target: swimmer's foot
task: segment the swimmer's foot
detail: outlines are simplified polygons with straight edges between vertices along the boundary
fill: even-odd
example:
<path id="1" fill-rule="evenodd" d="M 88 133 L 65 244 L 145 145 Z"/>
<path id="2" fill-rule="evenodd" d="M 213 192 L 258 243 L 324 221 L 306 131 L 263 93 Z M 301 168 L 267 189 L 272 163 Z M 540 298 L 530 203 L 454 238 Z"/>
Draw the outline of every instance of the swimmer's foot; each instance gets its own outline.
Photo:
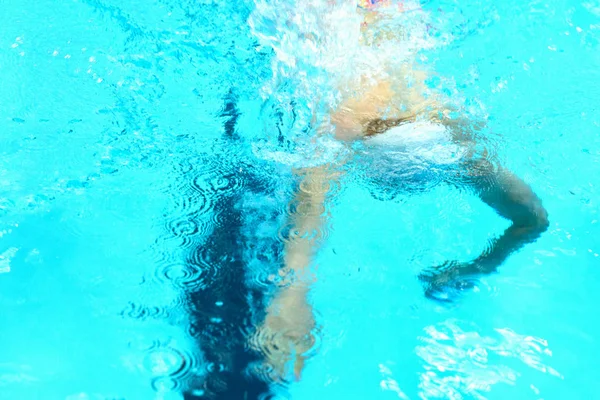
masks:
<path id="1" fill-rule="evenodd" d="M 268 368 L 267 374 L 273 382 L 282 383 L 290 383 L 292 380 L 299 381 L 307 358 L 306 353 L 314 346 L 315 340 L 312 332 L 304 332 L 287 327 L 287 323 L 279 321 L 270 318 L 264 325 L 259 328 L 258 337 L 260 349 L 263 354 L 265 363 Z"/>
<path id="2" fill-rule="evenodd" d="M 441 265 L 419 274 L 418 278 L 424 284 L 425 296 L 431 299 L 442 302 L 451 302 L 464 291 L 472 289 L 477 286 L 475 276 L 478 270 L 477 266 L 473 262 L 467 263 L 462 263 L 455 261 L 449 261 Z"/>
<path id="3" fill-rule="evenodd" d="M 277 294 L 268 308 L 266 317 L 256 333 L 254 345 L 263 353 L 264 360 L 270 371 L 269 375 L 272 380 L 278 382 L 289 382 L 293 380 L 299 381 L 307 359 L 316 342 L 315 334 L 317 330 L 313 311 L 306 297 L 306 289 L 290 286 Z"/>

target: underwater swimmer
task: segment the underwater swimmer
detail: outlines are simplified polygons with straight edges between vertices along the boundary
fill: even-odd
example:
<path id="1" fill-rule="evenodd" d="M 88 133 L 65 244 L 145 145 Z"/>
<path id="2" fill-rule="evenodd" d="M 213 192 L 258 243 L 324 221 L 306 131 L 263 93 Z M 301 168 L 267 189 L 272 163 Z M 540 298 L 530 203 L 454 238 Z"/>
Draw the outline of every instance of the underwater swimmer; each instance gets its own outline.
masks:
<path id="1" fill-rule="evenodd" d="M 463 149 L 457 162 L 461 187 L 468 187 L 485 203 L 512 223 L 485 251 L 472 261 L 466 262 L 448 261 L 419 275 L 428 297 L 436 298 L 448 288 L 460 290 L 470 286 L 468 278 L 493 272 L 514 252 L 537 239 L 549 227 L 548 215 L 539 198 L 524 181 L 502 166 L 474 139 L 475 133 L 483 129 L 483 125 L 455 116 L 459 112 L 439 94 L 431 93 L 425 84 L 426 74 L 413 68 L 410 62 L 378 79 L 360 79 L 360 87 L 345 87 L 341 90 L 343 98 L 340 105 L 329 114 L 337 139 L 344 142 L 359 141 L 382 148 L 426 136 L 447 136 L 449 142 Z M 284 379 L 292 372 L 299 379 L 308 352 L 314 345 L 314 334 L 317 327 L 308 297 L 311 283 L 315 278 L 310 268 L 311 261 L 321 241 L 322 226 L 326 223 L 326 203 L 328 192 L 340 175 L 340 166 L 325 165 L 296 170 L 301 182 L 295 196 L 296 211 L 290 216 L 293 235 L 286 243 L 284 265 L 281 271 L 282 276 L 293 275 L 292 281 L 277 292 L 268 307 L 266 317 L 260 331 L 266 355 L 276 377 Z M 377 0 L 360 0 L 359 11 L 364 16 L 363 25 L 364 31 L 376 30 L 379 18 Z M 385 0 L 385 5 L 390 6 L 393 1 Z"/>

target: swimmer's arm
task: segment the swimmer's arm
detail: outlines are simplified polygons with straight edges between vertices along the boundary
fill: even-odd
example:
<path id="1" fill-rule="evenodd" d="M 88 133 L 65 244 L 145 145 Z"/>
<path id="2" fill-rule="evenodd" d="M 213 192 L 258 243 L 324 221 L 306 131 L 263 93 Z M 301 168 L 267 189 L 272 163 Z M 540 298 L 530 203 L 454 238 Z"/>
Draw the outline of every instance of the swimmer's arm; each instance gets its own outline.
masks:
<path id="1" fill-rule="evenodd" d="M 493 272 L 507 257 L 527 244 L 536 240 L 549 227 L 548 214 L 540 199 L 528 184 L 504 167 L 487 159 L 481 159 L 473 164 L 472 168 L 466 173 L 471 174 L 467 180 L 472 188 L 482 201 L 494 209 L 496 213 L 512 222 L 511 226 L 505 230 L 501 236 L 491 242 L 489 248 L 480 255 L 465 272 Z"/>
<path id="2" fill-rule="evenodd" d="M 546 231 L 549 225 L 548 213 L 542 204 L 541 200 L 527 183 L 491 157 L 481 145 L 476 152 L 473 131 L 473 124 L 466 120 L 446 120 L 446 125 L 454 135 L 454 139 L 469 150 L 464 180 L 481 200 L 493 209 L 498 215 L 511 221 L 511 225 L 497 238 L 491 241 L 485 251 L 473 261 L 466 263 L 449 262 L 441 267 L 431 276 L 424 275 L 425 279 L 431 285 L 428 289 L 429 293 L 437 291 L 452 281 L 458 278 L 456 283 L 460 283 L 460 276 L 467 276 L 492 273 L 512 254 L 526 245 L 535 241 Z"/>
<path id="3" fill-rule="evenodd" d="M 523 180 L 491 158 L 477 134 L 485 127 L 485 123 L 468 118 L 445 97 L 427 90 L 424 83 L 427 76 L 426 72 L 414 70 L 405 70 L 402 76 L 409 76 L 413 83 L 410 88 L 405 88 L 403 101 L 411 114 L 398 119 L 398 123 L 408 122 L 421 118 L 446 126 L 454 141 L 467 149 L 467 161 L 466 181 L 482 201 L 494 209 L 496 213 L 512 222 L 502 235 L 491 242 L 487 250 L 471 262 L 463 264 L 455 263 L 448 263 L 437 270 L 433 276 L 426 276 L 427 280 L 433 284 L 433 290 L 444 285 L 457 276 L 494 272 L 510 255 L 524 246 L 536 240 L 549 227 L 548 214 L 540 199 Z"/>
<path id="4" fill-rule="evenodd" d="M 497 214 L 511 221 L 512 225 L 498 238 L 492 241 L 488 249 L 470 264 L 462 269 L 460 273 L 491 273 L 511 254 L 525 245 L 534 241 L 548 228 L 548 214 L 540 199 L 528 184 L 519 177 L 506 168 L 485 149 L 484 143 L 478 143 L 476 133 L 484 128 L 485 124 L 480 121 L 475 121 L 461 116 L 450 118 L 450 113 L 459 114 L 456 110 L 440 107 L 437 111 L 437 115 L 442 115 L 438 121 L 447 127 L 456 142 L 462 145 L 467 151 L 467 156 L 465 181 L 483 202 L 495 210 Z"/>
<path id="5" fill-rule="evenodd" d="M 536 240 L 548 227 L 548 215 L 539 198 L 525 182 L 513 173 L 489 159 L 485 149 L 476 151 L 476 132 L 484 127 L 483 123 L 465 117 L 442 96 L 428 92 L 424 83 L 427 76 L 425 72 L 413 70 L 398 71 L 399 76 L 408 77 L 412 80 L 411 87 L 400 88 L 407 111 L 389 115 L 384 114 L 382 105 L 395 101 L 391 82 L 382 81 L 359 99 L 352 99 L 345 105 L 348 112 L 341 114 L 343 118 L 337 117 L 342 126 L 347 127 L 352 137 L 381 133 L 392 126 L 422 118 L 445 125 L 452 136 L 453 140 L 467 149 L 468 157 L 472 159 L 466 172 L 468 177 L 467 181 L 480 199 L 491 207 L 501 216 L 510 220 L 512 224 L 500 237 L 491 242 L 488 249 L 471 263 L 463 264 L 451 263 L 435 272 L 433 277 L 426 277 L 437 286 L 443 286 L 455 276 L 492 272 L 511 254 L 527 244 Z M 378 125 L 382 125 L 382 130 L 378 130 Z"/>

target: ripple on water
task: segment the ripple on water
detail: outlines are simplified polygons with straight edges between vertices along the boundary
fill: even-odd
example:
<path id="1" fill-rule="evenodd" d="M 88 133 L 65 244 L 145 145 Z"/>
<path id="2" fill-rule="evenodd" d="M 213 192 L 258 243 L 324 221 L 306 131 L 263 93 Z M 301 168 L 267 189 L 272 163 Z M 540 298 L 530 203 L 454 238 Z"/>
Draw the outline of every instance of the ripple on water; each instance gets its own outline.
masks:
<path id="1" fill-rule="evenodd" d="M 341 188 L 339 181 L 335 176 L 337 174 L 333 171 L 329 171 L 325 177 L 319 176 L 304 176 L 299 185 L 298 186 L 298 192 L 300 195 L 307 194 L 305 195 L 325 194 L 327 197 L 332 198 L 336 197 L 339 193 Z"/>
<path id="2" fill-rule="evenodd" d="M 227 262 L 229 257 L 227 254 L 219 254 L 215 257 L 211 256 L 211 246 L 204 243 L 202 245 L 198 246 L 188 254 L 186 261 L 186 265 L 190 265 L 200 270 L 201 274 L 196 284 L 195 282 L 195 287 L 201 287 L 203 288 L 211 285 L 214 281 L 218 273 L 221 273 L 220 266 L 223 262 Z"/>
<path id="3" fill-rule="evenodd" d="M 177 288 L 188 290 L 196 290 L 204 287 L 210 283 L 209 274 L 210 269 L 205 266 L 189 263 L 167 263 L 158 267 L 155 271 L 155 276 L 159 282 L 169 283 L 170 284 Z"/>
<path id="4" fill-rule="evenodd" d="M 168 233 L 165 239 L 175 241 L 178 248 L 188 248 L 192 247 L 194 243 L 202 239 L 206 234 L 212 225 L 211 221 L 200 220 L 197 214 L 192 211 L 186 214 L 186 210 L 177 210 L 183 212 L 177 215 L 170 215 L 168 219 L 165 223 L 165 227 Z"/>
<path id="5" fill-rule="evenodd" d="M 167 284 L 171 287 L 193 292 L 211 286 L 219 272 L 219 266 L 223 259 L 215 259 L 209 254 L 210 247 L 204 243 L 193 242 L 194 246 L 188 246 L 183 254 L 176 256 L 161 249 L 160 243 L 157 243 L 155 252 L 157 256 L 154 262 L 153 272 L 151 272 L 150 280 L 160 285 Z M 228 257 L 223 254 L 223 258 Z"/>
<path id="6" fill-rule="evenodd" d="M 243 255 L 246 262 L 246 282 L 249 287 L 263 291 L 269 287 L 273 286 L 273 278 L 282 265 L 282 243 L 277 236 L 280 229 L 285 220 L 284 212 L 275 207 L 268 209 L 264 206 L 263 209 L 253 210 L 249 211 L 247 215 L 252 219 L 247 222 L 248 228 L 245 233 L 244 239 L 242 244 L 243 248 Z"/>
<path id="7" fill-rule="evenodd" d="M 191 184 L 195 191 L 213 193 L 217 196 L 219 196 L 230 193 L 235 192 L 244 186 L 244 180 L 240 170 L 238 174 L 227 169 L 229 168 L 223 167 L 222 169 L 213 171 L 211 173 L 198 175 L 194 178 Z"/>
<path id="8" fill-rule="evenodd" d="M 284 278 L 279 274 L 282 264 L 282 258 L 275 242 L 272 245 L 264 248 L 251 250 L 251 254 L 256 255 L 248 260 L 246 267 L 248 280 L 248 284 L 252 287 L 263 291 L 273 287 L 274 284 L 278 284 Z"/>
<path id="9" fill-rule="evenodd" d="M 293 366 L 294 362 L 301 364 L 318 353 L 322 343 L 322 335 L 318 326 L 314 326 L 312 322 L 292 324 L 287 323 L 284 319 L 272 315 L 270 323 L 263 325 L 250 336 L 248 342 L 249 348 L 260 352 L 264 357 L 264 362 L 260 365 L 253 365 L 254 372 L 263 379 L 267 381 L 286 382 L 293 376 Z"/>
<path id="10" fill-rule="evenodd" d="M 245 185 L 245 179 L 244 166 L 239 166 L 231 163 L 226 156 L 219 157 L 208 160 L 199 166 L 195 166 L 194 169 L 187 174 L 189 178 L 189 187 L 196 192 L 201 193 L 210 193 L 212 197 L 217 197 L 232 193 L 242 189 Z"/>
<path id="11" fill-rule="evenodd" d="M 163 392 L 179 390 L 184 384 L 186 380 L 198 375 L 199 371 L 199 361 L 193 354 L 171 347 L 158 344 L 147 350 L 143 360 L 143 367 L 152 377 L 151 383 L 154 390 L 159 392 Z"/>
<path id="12" fill-rule="evenodd" d="M 330 234 L 332 228 L 330 223 L 326 220 L 313 229 L 301 229 L 295 222 L 293 217 L 288 222 L 281 227 L 278 232 L 278 239 L 282 242 L 288 244 L 292 242 L 303 241 L 317 241 L 319 242 L 326 241 Z"/>
<path id="13" fill-rule="evenodd" d="M 169 316 L 169 310 L 165 307 L 151 306 L 147 306 L 140 304 L 129 302 L 127 306 L 121 311 L 121 316 L 137 320 L 156 319 L 167 319 Z"/>
<path id="14" fill-rule="evenodd" d="M 187 334 L 192 338 L 198 339 L 205 346 L 225 351 L 232 346 L 236 346 L 236 338 L 244 338 L 244 343 L 246 343 L 246 338 L 250 337 L 254 329 L 248 319 L 240 316 L 234 318 L 230 317 L 231 309 L 221 311 L 212 307 L 211 305 L 198 305 L 203 308 L 194 311 L 196 316 L 203 316 L 187 325 Z"/>
<path id="15" fill-rule="evenodd" d="M 211 229 L 214 222 L 211 220 L 210 215 L 213 205 L 213 201 L 208 194 L 195 193 L 189 190 L 186 192 L 179 184 L 170 190 L 172 193 L 172 204 L 170 208 L 164 215 L 163 221 L 166 233 L 160 239 L 175 243 L 179 248 L 190 248 L 196 242 L 201 240 Z"/>
<path id="16" fill-rule="evenodd" d="M 288 203 L 285 209 L 286 216 L 297 217 L 322 217 L 326 216 L 328 210 L 326 204 L 315 204 L 308 200 L 295 199 Z"/>
<path id="17" fill-rule="evenodd" d="M 179 248 L 189 248 L 201 242 L 216 226 L 220 226 L 222 214 L 216 206 L 221 198 L 240 191 L 245 187 L 245 181 L 243 168 L 233 166 L 221 159 L 204 157 L 194 157 L 183 162 L 179 169 L 183 171 L 181 178 L 169 189 L 173 198 L 173 208 L 165 216 L 165 225 L 167 233 L 164 239 L 177 241 Z"/>

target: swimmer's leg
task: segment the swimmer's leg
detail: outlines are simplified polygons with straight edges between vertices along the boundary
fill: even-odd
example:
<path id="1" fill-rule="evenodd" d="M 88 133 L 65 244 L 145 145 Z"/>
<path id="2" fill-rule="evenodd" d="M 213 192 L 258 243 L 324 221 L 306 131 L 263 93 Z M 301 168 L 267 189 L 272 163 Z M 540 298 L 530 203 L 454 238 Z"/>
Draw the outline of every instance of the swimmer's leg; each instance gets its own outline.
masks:
<path id="1" fill-rule="evenodd" d="M 295 194 L 288 222 L 289 234 L 284 247 L 285 257 L 280 273 L 285 282 L 275 293 L 267 307 L 266 315 L 257 335 L 260 341 L 259 346 L 264 352 L 268 363 L 273 370 L 272 378 L 276 380 L 286 380 L 291 371 L 299 381 L 306 359 L 306 353 L 314 346 L 315 340 L 314 334 L 318 329 L 309 296 L 311 287 L 316 278 L 310 267 L 315 253 L 324 239 L 328 213 L 326 205 L 331 187 L 335 185 L 340 176 L 339 168 L 328 166 L 318 166 L 294 171 L 299 177 L 301 182 Z"/>
<path id="2" fill-rule="evenodd" d="M 509 220 L 513 223 L 497 238 L 493 240 L 482 254 L 474 260 L 467 263 L 449 262 L 419 277 L 427 283 L 426 294 L 433 297 L 445 288 L 460 289 L 471 286 L 466 278 L 477 275 L 493 273 L 505 260 L 510 255 L 524 246 L 537 240 L 542 233 L 546 231 L 549 225 L 547 212 L 540 199 L 524 181 L 505 168 L 496 166 L 487 159 L 481 159 L 468 163 L 464 182 L 476 193 L 481 200 L 491 207 L 501 216 Z"/>

